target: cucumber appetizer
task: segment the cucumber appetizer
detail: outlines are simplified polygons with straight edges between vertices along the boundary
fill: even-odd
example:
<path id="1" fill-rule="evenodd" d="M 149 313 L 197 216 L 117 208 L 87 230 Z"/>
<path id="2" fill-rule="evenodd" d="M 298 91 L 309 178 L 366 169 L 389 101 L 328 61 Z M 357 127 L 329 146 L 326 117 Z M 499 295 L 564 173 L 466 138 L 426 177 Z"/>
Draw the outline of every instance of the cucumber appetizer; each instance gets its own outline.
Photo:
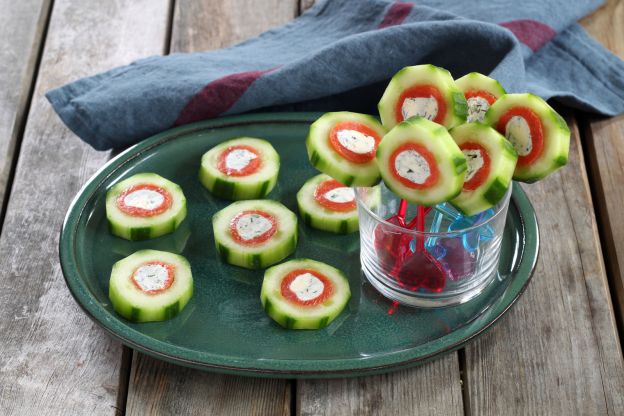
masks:
<path id="1" fill-rule="evenodd" d="M 389 130 L 402 121 L 414 116 L 419 116 L 435 122 L 444 126 L 449 129 L 466 121 L 467 109 L 467 104 L 463 93 L 457 86 L 450 73 L 445 69 L 428 64 L 406 67 L 402 69 L 392 78 L 383 95 L 378 105 L 382 123 Z"/>
<path id="2" fill-rule="evenodd" d="M 106 194 L 106 213 L 110 228 L 112 234 L 131 241 L 149 239 L 173 232 L 182 222 L 187 215 L 186 200 L 181 188 L 176 184 L 154 173 L 141 173 L 124 180 L 113 186 Z"/>
<path id="3" fill-rule="evenodd" d="M 202 156 L 199 178 L 202 184 L 214 195 L 220 198 L 234 200 L 263 198 L 273 189 L 277 181 L 280 163 L 279 156 L 270 143 L 262 139 L 247 137 L 242 137 L 226 141 L 214 147 Z"/>
<path id="4" fill-rule="evenodd" d="M 330 323 L 342 312 L 351 296 L 348 280 L 341 271 L 331 266 L 317 261 L 306 259 L 296 259 L 278 265 L 266 270 L 260 295 L 262 304 L 267 314 L 283 327 L 294 329 L 317 329 L 325 327 Z"/>
<path id="5" fill-rule="evenodd" d="M 162 321 L 176 316 L 186 305 L 192 296 L 193 292 L 193 280 L 190 266 L 187 260 L 182 256 L 166 252 L 153 250 L 141 250 L 117 262 L 113 266 L 109 283 L 109 297 L 115 311 L 128 320 L 136 322 Z"/>
<path id="6" fill-rule="evenodd" d="M 215 240 L 217 251 L 224 261 L 231 264 L 251 269 L 265 268 L 280 261 L 289 255 L 295 250 L 297 242 L 297 220 L 296 215 L 279 202 L 267 200 L 250 200 L 233 203 L 215 214 L 212 220 Z"/>
<path id="7" fill-rule="evenodd" d="M 394 127 L 383 139 L 379 146 L 377 153 L 377 159 L 383 181 L 389 189 L 403 199 L 420 205 L 431 206 L 443 201 L 447 201 L 455 197 L 461 192 L 467 165 L 466 158 L 445 128 L 422 117 L 412 117 Z"/>
<path id="8" fill-rule="evenodd" d="M 475 122 L 473 121 L 483 122 L 485 114 L 491 105 L 499 98 L 506 93 L 506 92 L 499 82 L 482 74 L 476 72 L 472 72 L 456 80 L 456 84 L 463 93 L 467 101 L 468 109 L 467 122 Z"/>
<path id="9" fill-rule="evenodd" d="M 489 126 L 478 123 L 467 123 L 454 128 L 449 132 L 467 159 L 467 169 L 462 191 L 459 195 L 450 202 L 467 216 L 472 216 L 497 204 L 505 194 L 510 186 L 517 159 L 517 155 L 512 145 L 501 135 L 495 130 Z"/>
<path id="10" fill-rule="evenodd" d="M 386 131 L 376 119 L 369 115 L 347 112 L 332 112 L 323 115 L 311 125 L 306 142 L 307 152 L 312 165 L 322 172 L 334 178 L 345 185 L 366 186 L 372 186 L 378 183 L 380 179 L 378 167 L 375 162 L 375 154 L 379 143 Z"/>
<path id="11" fill-rule="evenodd" d="M 510 94 L 504 95 L 495 102 L 486 113 L 485 122 L 494 127 L 512 143 L 518 155 L 518 159 L 514 174 L 513 179 L 524 182 L 534 182 L 542 179 L 559 168 L 567 164 L 570 138 L 570 131 L 564 119 L 541 98 L 532 94 Z"/>
<path id="12" fill-rule="evenodd" d="M 358 216 L 354 188 L 347 187 L 329 176 L 324 174 L 320 174 L 308 180 L 297 193 L 297 199 L 299 211 L 305 223 L 316 229 L 345 234 L 353 232 L 358 230 Z"/>

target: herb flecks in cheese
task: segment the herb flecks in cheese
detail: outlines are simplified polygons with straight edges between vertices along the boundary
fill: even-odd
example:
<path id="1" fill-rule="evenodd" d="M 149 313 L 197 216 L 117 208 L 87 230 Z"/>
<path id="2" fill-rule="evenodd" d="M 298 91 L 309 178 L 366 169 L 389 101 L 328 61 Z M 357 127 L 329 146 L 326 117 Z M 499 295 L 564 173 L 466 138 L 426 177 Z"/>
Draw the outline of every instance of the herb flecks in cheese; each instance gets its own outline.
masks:
<path id="1" fill-rule="evenodd" d="M 507 123 L 505 137 L 511 142 L 519 156 L 525 156 L 531 153 L 533 145 L 530 128 L 526 120 L 520 116 L 513 116 Z"/>
<path id="2" fill-rule="evenodd" d="M 324 284 L 319 278 L 308 272 L 305 272 L 295 277 L 288 287 L 297 297 L 300 301 L 310 301 L 320 296 L 323 292 L 324 288 Z"/>
<path id="3" fill-rule="evenodd" d="M 404 121 L 405 120 L 414 116 L 420 116 L 429 120 L 434 120 L 438 113 L 438 103 L 435 97 L 422 97 L 406 98 L 403 103 L 401 108 Z"/>
<path id="4" fill-rule="evenodd" d="M 339 142 L 343 147 L 352 152 L 358 154 L 366 154 L 372 152 L 375 147 L 375 139 L 371 136 L 365 134 L 356 130 L 345 129 L 337 131 L 337 137 Z"/>
<path id="5" fill-rule="evenodd" d="M 416 184 L 422 185 L 428 179 L 431 174 L 431 169 L 426 159 L 419 153 L 415 150 L 406 150 L 399 153 L 396 158 L 394 163 L 394 167 L 398 175 Z"/>
<path id="6" fill-rule="evenodd" d="M 244 240 L 251 240 L 264 234 L 270 230 L 273 225 L 271 221 L 260 214 L 255 213 L 251 213 L 240 216 L 236 223 L 236 230 L 241 238 Z"/>

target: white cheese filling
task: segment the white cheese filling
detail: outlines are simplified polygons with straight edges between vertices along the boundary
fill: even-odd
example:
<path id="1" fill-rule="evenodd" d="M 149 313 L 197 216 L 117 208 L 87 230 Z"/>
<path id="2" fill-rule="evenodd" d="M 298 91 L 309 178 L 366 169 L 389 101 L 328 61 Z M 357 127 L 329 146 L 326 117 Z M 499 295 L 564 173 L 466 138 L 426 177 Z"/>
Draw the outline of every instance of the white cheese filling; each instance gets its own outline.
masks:
<path id="1" fill-rule="evenodd" d="M 243 169 L 248 166 L 250 162 L 258 157 L 256 154 L 246 149 L 234 149 L 227 154 L 225 158 L 225 165 L 227 169 L 232 170 L 238 171 Z"/>
<path id="2" fill-rule="evenodd" d="M 512 116 L 506 125 L 506 137 L 514 147 L 519 156 L 525 156 L 531 153 L 532 149 L 532 139 L 529 125 L 523 117 L 519 116 Z"/>
<path id="3" fill-rule="evenodd" d="M 327 200 L 338 203 L 346 203 L 354 201 L 355 197 L 355 194 L 353 189 L 349 187 L 339 187 L 331 190 L 327 192 L 323 195 Z"/>
<path id="4" fill-rule="evenodd" d="M 483 167 L 484 163 L 483 156 L 481 150 L 477 149 L 469 149 L 467 150 L 462 150 L 463 153 L 467 161 L 467 168 L 466 175 L 464 181 L 466 182 L 470 181 L 479 170 Z"/>
<path id="5" fill-rule="evenodd" d="M 324 285 L 322 281 L 311 273 L 307 272 L 296 276 L 290 284 L 289 288 L 297 297 L 300 301 L 309 301 L 319 297 L 323 293 Z"/>
<path id="6" fill-rule="evenodd" d="M 366 154 L 372 152 L 375 146 L 375 138 L 358 131 L 345 129 L 347 130 L 339 130 L 337 133 L 337 138 L 340 144 L 345 148 L 357 154 Z"/>
<path id="7" fill-rule="evenodd" d="M 416 184 L 423 184 L 431 174 L 431 169 L 426 159 L 421 154 L 414 150 L 406 150 L 399 153 L 396 158 L 394 163 L 394 167 L 398 175 Z"/>
<path id="8" fill-rule="evenodd" d="M 263 216 L 255 213 L 242 215 L 237 221 L 236 226 L 236 230 L 241 238 L 244 240 L 251 240 L 262 235 L 271 229 L 273 225 L 271 221 Z"/>
<path id="9" fill-rule="evenodd" d="M 485 98 L 478 96 L 468 98 L 467 102 L 468 108 L 467 122 L 483 122 L 485 115 L 490 106 L 489 102 Z"/>
<path id="10" fill-rule="evenodd" d="M 129 207 L 138 208 L 148 210 L 153 210 L 159 207 L 163 204 L 165 200 L 164 196 L 160 193 L 156 191 L 148 189 L 140 189 L 126 195 L 123 200 L 124 204 Z"/>
<path id="11" fill-rule="evenodd" d="M 404 121 L 405 120 L 414 116 L 420 116 L 430 120 L 434 120 L 438 113 L 438 103 L 435 97 L 422 97 L 406 98 L 403 103 L 401 108 Z"/>
<path id="12" fill-rule="evenodd" d="M 165 288 L 169 275 L 167 268 L 159 264 L 150 264 L 139 267 L 133 276 L 134 280 L 141 290 L 146 292 L 158 290 Z"/>

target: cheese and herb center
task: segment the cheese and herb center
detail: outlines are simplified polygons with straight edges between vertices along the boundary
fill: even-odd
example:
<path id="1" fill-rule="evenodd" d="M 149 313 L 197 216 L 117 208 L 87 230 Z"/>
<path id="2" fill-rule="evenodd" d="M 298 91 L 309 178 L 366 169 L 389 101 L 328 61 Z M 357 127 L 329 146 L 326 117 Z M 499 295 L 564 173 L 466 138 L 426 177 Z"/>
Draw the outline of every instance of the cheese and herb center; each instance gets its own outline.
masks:
<path id="1" fill-rule="evenodd" d="M 173 284 L 174 278 L 174 269 L 172 265 L 158 262 L 152 262 L 143 265 L 137 268 L 132 275 L 131 279 L 137 288 L 146 293 L 151 294 L 155 294 L 163 291 L 169 288 Z"/>
<path id="2" fill-rule="evenodd" d="M 515 115 L 510 118 L 505 127 L 505 137 L 511 142 L 519 156 L 526 156 L 530 154 L 533 148 L 532 137 L 530 127 L 524 117 Z"/>
<path id="3" fill-rule="evenodd" d="M 353 189 L 345 186 L 334 179 L 330 179 L 319 183 L 314 192 L 314 199 L 322 206 L 333 211 L 339 211 L 343 212 L 353 210 L 356 208 L 355 197 L 355 193 Z"/>
<path id="4" fill-rule="evenodd" d="M 339 203 L 344 203 L 351 202 L 355 200 L 355 194 L 353 189 L 348 187 L 338 187 L 340 188 L 335 188 L 323 194 L 324 198 L 332 202 Z"/>
<path id="5" fill-rule="evenodd" d="M 318 297 L 322 294 L 324 288 L 324 284 L 319 278 L 308 272 L 295 276 L 288 288 L 296 295 L 299 300 L 304 301 L 312 300 Z"/>
<path id="6" fill-rule="evenodd" d="M 414 116 L 420 116 L 432 121 L 438 116 L 438 102 L 436 98 L 432 96 L 428 97 L 409 97 L 404 100 L 402 104 L 401 111 L 404 120 Z"/>
<path id="7" fill-rule="evenodd" d="M 246 145 L 237 145 L 226 148 L 219 156 L 217 167 L 223 173 L 230 176 L 246 176 L 254 173 L 260 168 L 261 162 L 260 153 L 254 147 Z"/>
<path id="8" fill-rule="evenodd" d="M 225 165 L 227 169 L 236 170 L 240 170 L 248 166 L 250 162 L 258 157 L 256 154 L 246 149 L 235 149 L 229 152 L 225 158 Z"/>
<path id="9" fill-rule="evenodd" d="M 337 133 L 338 142 L 345 148 L 350 151 L 359 155 L 367 154 L 375 150 L 376 141 L 375 138 L 357 130 L 346 129 L 344 130 L 339 130 Z"/>
<path id="10" fill-rule="evenodd" d="M 394 163 L 394 168 L 398 175 L 413 183 L 421 185 L 424 184 L 431 174 L 431 169 L 428 162 L 420 153 L 413 149 L 409 149 L 400 152 L 396 157 Z"/>
<path id="11" fill-rule="evenodd" d="M 483 155 L 480 149 L 462 149 L 463 154 L 466 158 L 467 164 L 467 169 L 465 179 L 466 182 L 470 181 L 475 175 L 484 165 Z"/>
<path id="12" fill-rule="evenodd" d="M 121 193 L 117 199 L 117 206 L 119 210 L 128 215 L 134 216 L 147 217 L 157 215 L 166 211 L 172 205 L 172 196 L 168 191 L 158 186 L 150 184 L 139 184 L 126 189 Z"/>
<path id="13" fill-rule="evenodd" d="M 313 269 L 296 269 L 286 274 L 282 279 L 280 291 L 282 296 L 289 301 L 300 306 L 313 306 L 321 304 L 331 296 L 333 291 L 333 286 L 331 281 L 323 274 Z"/>
<path id="14" fill-rule="evenodd" d="M 467 99 L 468 109 L 467 122 L 483 122 L 486 113 L 490 106 L 490 103 L 484 98 L 480 96 L 475 96 Z"/>
<path id="15" fill-rule="evenodd" d="M 148 210 L 153 210 L 159 207 L 163 204 L 165 199 L 163 195 L 156 191 L 148 189 L 139 189 L 128 194 L 124 197 L 123 201 L 126 206 Z"/>
<path id="16" fill-rule="evenodd" d="M 277 221 L 272 215 L 266 212 L 257 210 L 251 211 L 244 211 L 235 216 L 232 220 L 230 226 L 230 232 L 234 240 L 245 245 L 252 245 L 264 242 L 276 233 L 277 225 Z"/>

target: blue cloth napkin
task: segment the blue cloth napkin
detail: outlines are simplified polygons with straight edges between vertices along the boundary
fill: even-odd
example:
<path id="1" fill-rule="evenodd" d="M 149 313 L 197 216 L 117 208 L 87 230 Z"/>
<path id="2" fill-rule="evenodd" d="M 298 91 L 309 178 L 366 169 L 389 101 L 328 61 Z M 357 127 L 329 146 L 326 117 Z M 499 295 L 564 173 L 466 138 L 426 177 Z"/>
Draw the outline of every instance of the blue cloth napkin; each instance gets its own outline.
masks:
<path id="1" fill-rule="evenodd" d="M 499 79 L 508 92 L 533 92 L 547 99 L 553 98 L 569 106 L 606 115 L 624 113 L 624 63 L 593 40 L 575 22 L 598 7 L 602 1 L 541 0 L 469 2 L 450 0 L 422 0 L 418 2 L 374 0 L 322 0 L 300 17 L 285 25 L 229 48 L 215 51 L 150 57 L 110 71 L 76 81 L 48 92 L 46 96 L 63 121 L 82 139 L 97 149 L 122 148 L 168 128 L 223 115 L 255 111 L 347 110 L 376 113 L 376 105 L 390 77 L 404 66 L 429 63 L 447 68 L 456 78 L 475 70 Z"/>

